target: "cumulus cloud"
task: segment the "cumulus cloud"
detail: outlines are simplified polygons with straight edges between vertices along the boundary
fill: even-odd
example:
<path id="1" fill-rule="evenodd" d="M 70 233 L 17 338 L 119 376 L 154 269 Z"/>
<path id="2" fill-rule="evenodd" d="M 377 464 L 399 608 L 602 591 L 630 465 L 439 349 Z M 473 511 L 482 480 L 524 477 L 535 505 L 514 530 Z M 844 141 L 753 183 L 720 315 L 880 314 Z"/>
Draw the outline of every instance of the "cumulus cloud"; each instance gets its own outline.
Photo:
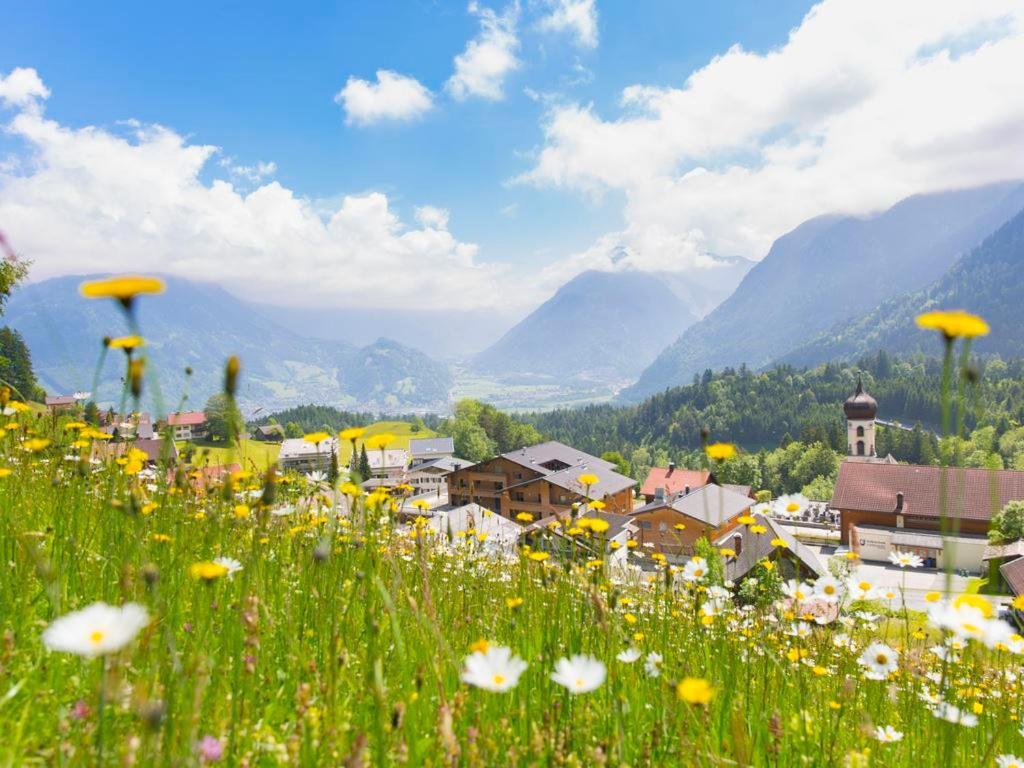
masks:
<path id="1" fill-rule="evenodd" d="M 31 68 L 19 68 L 13 69 L 7 76 L 0 76 L 0 104 L 19 106 L 25 106 L 37 99 L 45 99 L 49 97 L 49 91 L 35 70 Z"/>
<path id="2" fill-rule="evenodd" d="M 504 96 L 503 86 L 506 76 L 521 66 L 516 54 L 520 46 L 517 34 L 517 25 L 520 11 L 519 2 L 515 0 L 499 15 L 494 10 L 480 6 L 477 2 L 469 2 L 468 11 L 480 19 L 480 32 L 454 60 L 454 73 L 445 84 L 445 88 L 454 99 L 461 100 L 476 97 L 494 101 L 501 100 Z"/>
<path id="3" fill-rule="evenodd" d="M 414 78 L 384 69 L 376 71 L 376 83 L 351 76 L 335 97 L 335 101 L 346 111 L 346 124 L 368 125 L 385 120 L 404 121 L 416 119 L 432 108 L 433 96 L 429 90 Z"/>
<path id="4" fill-rule="evenodd" d="M 0 222 L 11 243 L 33 262 L 32 279 L 91 272 L 155 271 L 220 283 L 235 291 L 281 303 L 378 307 L 396 302 L 426 308 L 473 308 L 489 304 L 502 268 L 477 261 L 477 245 L 457 240 L 447 229 L 447 212 L 425 206 L 418 211 L 419 227 L 405 225 L 391 208 L 387 196 L 378 192 L 343 196 L 326 215 L 312 202 L 273 180 L 243 194 L 226 178 L 205 182 L 200 175 L 220 151 L 217 147 L 191 143 L 170 128 L 134 123 L 120 126 L 123 134 L 97 127 L 72 128 L 47 118 L 38 106 L 17 111 L 4 129 L 25 144 L 24 158 L 16 167 L 0 171 Z"/>
<path id="5" fill-rule="evenodd" d="M 598 43 L 598 14 L 595 0 L 547 0 L 550 11 L 539 20 L 537 25 L 539 29 L 546 31 L 571 33 L 577 45 L 587 48 L 595 48 Z"/>
<path id="6" fill-rule="evenodd" d="M 1024 91 L 1017 82 L 1024 65 L 1024 9 L 1018 0 L 966 3 L 955 0 L 913 0 L 896 4 L 878 0 L 826 0 L 813 8 L 781 47 L 759 54 L 734 46 L 695 72 L 679 87 L 637 84 L 621 92 L 621 115 L 608 119 L 588 104 L 555 105 L 543 123 L 545 141 L 532 168 L 519 181 L 600 195 L 608 189 L 624 192 L 626 228 L 572 258 L 581 262 L 610 257 L 601 248 L 627 244 L 631 259 L 690 266 L 701 250 L 761 259 L 774 239 L 810 217 L 832 211 L 863 212 L 879 209 L 915 193 L 1024 177 Z"/>

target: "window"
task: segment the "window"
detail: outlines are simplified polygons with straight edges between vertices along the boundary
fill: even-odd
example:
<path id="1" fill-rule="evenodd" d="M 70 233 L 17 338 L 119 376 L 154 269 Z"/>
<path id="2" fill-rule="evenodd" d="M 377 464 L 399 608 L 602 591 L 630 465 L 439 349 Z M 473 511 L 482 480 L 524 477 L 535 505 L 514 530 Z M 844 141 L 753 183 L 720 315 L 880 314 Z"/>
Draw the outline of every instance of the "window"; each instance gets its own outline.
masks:
<path id="1" fill-rule="evenodd" d="M 856 432 L 857 436 L 859 437 L 863 437 L 864 435 L 864 427 L 862 426 L 858 426 Z"/>
<path id="2" fill-rule="evenodd" d="M 658 528 L 660 533 L 666 533 L 668 530 L 668 526 L 666 522 L 660 522 Z"/>
<path id="3" fill-rule="evenodd" d="M 642 529 L 649 529 L 653 526 L 650 520 L 642 520 L 638 522 Z"/>
<path id="4" fill-rule="evenodd" d="M 857 443 L 857 456 L 865 456 L 865 444 L 863 440 L 859 440 Z"/>

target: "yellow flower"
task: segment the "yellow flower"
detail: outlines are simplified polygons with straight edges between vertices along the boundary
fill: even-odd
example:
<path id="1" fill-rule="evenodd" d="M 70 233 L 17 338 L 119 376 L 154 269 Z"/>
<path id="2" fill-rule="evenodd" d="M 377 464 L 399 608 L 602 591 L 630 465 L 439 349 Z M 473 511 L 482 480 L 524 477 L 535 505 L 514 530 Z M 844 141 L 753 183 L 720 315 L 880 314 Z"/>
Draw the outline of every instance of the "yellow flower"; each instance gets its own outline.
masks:
<path id="1" fill-rule="evenodd" d="M 152 541 L 160 543 L 168 543 L 172 540 L 170 536 L 166 534 L 154 533 L 151 537 Z"/>
<path id="2" fill-rule="evenodd" d="M 395 436 L 389 433 L 381 433 L 369 437 L 364 441 L 367 448 L 373 450 L 384 450 L 388 445 L 396 440 Z"/>
<path id="3" fill-rule="evenodd" d="M 5 478 L 9 476 L 13 473 L 13 469 L 6 467 L 0 467 L 0 478 Z"/>
<path id="4" fill-rule="evenodd" d="M 529 559 L 536 562 L 542 562 L 546 560 L 550 557 L 549 553 L 545 552 L 538 551 L 536 552 L 531 552 L 529 555 Z"/>
<path id="5" fill-rule="evenodd" d="M 583 473 L 577 477 L 577 481 L 582 485 L 588 487 L 599 483 L 599 479 L 597 475 L 590 473 Z"/>
<path id="6" fill-rule="evenodd" d="M 471 652 L 487 653 L 489 647 L 489 642 L 485 639 L 481 638 L 471 644 L 469 648 Z"/>
<path id="7" fill-rule="evenodd" d="M 989 325 L 980 317 L 961 310 L 942 311 L 936 310 L 917 315 L 916 322 L 921 329 L 938 330 L 948 339 L 961 337 L 970 338 L 987 335 L 989 331 Z"/>
<path id="8" fill-rule="evenodd" d="M 750 515 L 742 515 L 737 520 L 739 524 L 746 525 L 753 525 L 755 522 L 755 518 Z"/>
<path id="9" fill-rule="evenodd" d="M 706 706 L 710 702 L 715 692 L 707 680 L 700 678 L 688 678 L 683 679 L 676 687 L 676 692 L 678 699 L 689 704 Z"/>
<path id="10" fill-rule="evenodd" d="M 88 425 L 83 422 L 69 422 L 64 425 L 64 430 L 78 430 L 85 429 Z"/>
<path id="11" fill-rule="evenodd" d="M 359 496 L 361 493 L 359 486 L 351 482 L 345 482 L 340 487 L 341 493 L 347 496 L 354 497 Z"/>
<path id="12" fill-rule="evenodd" d="M 590 500 L 587 505 L 593 510 L 599 511 L 605 509 L 606 505 L 603 501 L 597 500 Z"/>
<path id="13" fill-rule="evenodd" d="M 722 547 L 719 551 L 721 556 L 726 558 L 735 557 L 736 553 L 734 549 Z"/>
<path id="14" fill-rule="evenodd" d="M 109 341 L 107 346 L 112 349 L 122 349 L 128 352 L 140 347 L 145 346 L 145 341 L 141 336 L 135 335 L 128 335 L 114 338 Z"/>
<path id="15" fill-rule="evenodd" d="M 147 502 L 141 509 L 141 514 L 145 516 L 150 514 L 158 508 L 158 504 L 154 502 Z"/>
<path id="16" fill-rule="evenodd" d="M 859 554 L 851 551 L 847 551 L 844 556 L 847 560 L 852 561 L 859 559 Z"/>
<path id="17" fill-rule="evenodd" d="M 506 604 L 509 609 L 515 609 L 519 607 L 523 604 L 524 600 L 522 597 L 515 597 L 513 598 L 506 598 Z"/>
<path id="18" fill-rule="evenodd" d="M 321 431 L 307 434 L 303 437 L 305 442 L 318 444 L 330 438 L 330 434 L 326 432 Z"/>
<path id="19" fill-rule="evenodd" d="M 630 613 L 625 613 L 623 618 L 627 624 L 631 625 L 635 625 L 638 620 L 634 614 Z"/>
<path id="20" fill-rule="evenodd" d="M 49 439 L 43 438 L 31 438 L 26 440 L 25 440 L 23 444 L 26 450 L 33 452 L 38 452 L 43 450 L 49 446 L 51 442 Z"/>
<path id="21" fill-rule="evenodd" d="M 706 455 L 711 459 L 717 461 L 723 461 L 733 458 L 736 454 L 736 449 L 734 445 L 730 443 L 719 443 L 708 444 L 705 448 Z"/>
<path id="22" fill-rule="evenodd" d="M 932 603 L 938 602 L 942 596 L 940 592 L 936 591 L 930 591 L 926 593 L 925 598 L 927 602 Z"/>
<path id="23" fill-rule="evenodd" d="M 787 548 L 790 546 L 785 539 L 779 538 L 773 538 L 770 543 L 773 547 L 782 548 Z"/>
<path id="24" fill-rule="evenodd" d="M 580 518 L 577 522 L 577 527 L 584 529 L 588 529 L 596 533 L 601 533 L 606 532 L 609 528 L 609 523 L 604 520 L 596 518 Z"/>
<path id="25" fill-rule="evenodd" d="M 525 512 L 520 512 L 516 515 L 516 519 L 522 522 L 527 523 L 532 522 L 534 518 L 532 514 Z"/>
<path id="26" fill-rule="evenodd" d="M 192 578 L 197 580 L 212 581 L 224 576 L 228 573 L 227 567 L 218 563 L 207 561 L 194 563 L 190 568 L 190 574 Z"/>
<path id="27" fill-rule="evenodd" d="M 16 412 L 25 412 L 30 410 L 30 406 L 20 401 L 10 401 L 6 406 Z"/>
<path id="28" fill-rule="evenodd" d="M 752 533 L 760 535 L 767 532 L 766 526 L 760 525 L 752 525 L 748 528 Z"/>
<path id="29" fill-rule="evenodd" d="M 977 609 L 987 619 L 992 617 L 993 613 L 992 605 L 987 599 L 980 595 L 974 594 L 963 594 L 956 597 L 953 602 L 955 608 L 966 606 Z"/>
<path id="30" fill-rule="evenodd" d="M 234 506 L 233 511 L 233 516 L 237 519 L 245 519 L 249 517 L 250 513 L 250 509 L 248 505 L 244 504 L 239 504 Z"/>
<path id="31" fill-rule="evenodd" d="M 686 529 L 686 525 L 683 523 L 678 523 L 673 526 L 674 529 L 679 531 L 683 531 Z"/>
<path id="32" fill-rule="evenodd" d="M 111 298 L 117 300 L 127 307 L 137 295 L 146 294 L 158 294 L 163 292 L 165 287 L 163 281 L 157 278 L 132 275 L 128 275 L 83 283 L 80 287 L 81 294 L 87 298 Z"/>
<path id="33" fill-rule="evenodd" d="M 760 564 L 765 570 L 770 571 L 774 568 L 774 563 L 769 560 L 762 560 Z"/>
<path id="34" fill-rule="evenodd" d="M 362 427 L 352 427 L 341 431 L 338 436 L 343 440 L 354 441 L 362 437 L 366 430 Z"/>
<path id="35" fill-rule="evenodd" d="M 1015 610 L 1024 611 L 1024 595 L 1019 595 L 1010 603 L 1011 607 Z"/>
<path id="36" fill-rule="evenodd" d="M 430 502 L 423 499 L 419 499 L 415 501 L 410 505 L 417 509 L 422 511 L 426 510 L 430 508 Z"/>

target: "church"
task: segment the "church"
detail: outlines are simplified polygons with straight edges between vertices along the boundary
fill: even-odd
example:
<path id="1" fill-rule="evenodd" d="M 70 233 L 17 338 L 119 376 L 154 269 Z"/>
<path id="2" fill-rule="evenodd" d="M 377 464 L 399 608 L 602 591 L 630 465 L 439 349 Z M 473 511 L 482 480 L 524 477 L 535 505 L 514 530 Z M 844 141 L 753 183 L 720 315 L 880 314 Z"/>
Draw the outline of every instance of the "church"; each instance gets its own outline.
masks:
<path id="1" fill-rule="evenodd" d="M 943 569 L 948 565 L 958 570 L 982 572 L 986 557 L 987 535 L 991 519 L 1008 501 L 1024 499 L 1024 471 L 982 469 L 901 464 L 891 457 L 879 458 L 876 452 L 877 401 L 858 383 L 856 391 L 843 405 L 848 437 L 848 456 L 841 462 L 831 505 L 840 515 L 841 543 L 867 561 L 886 561 L 892 552 L 910 552 L 919 555 L 928 567 Z"/>

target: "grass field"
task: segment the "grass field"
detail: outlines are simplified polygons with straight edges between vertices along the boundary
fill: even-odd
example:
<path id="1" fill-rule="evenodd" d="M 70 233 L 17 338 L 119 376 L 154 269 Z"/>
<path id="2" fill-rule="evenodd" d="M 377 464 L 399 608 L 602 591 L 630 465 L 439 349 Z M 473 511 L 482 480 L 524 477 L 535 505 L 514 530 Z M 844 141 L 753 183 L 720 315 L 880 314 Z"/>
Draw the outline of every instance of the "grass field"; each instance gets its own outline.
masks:
<path id="1" fill-rule="evenodd" d="M 426 428 L 422 428 L 417 432 L 413 433 L 411 423 L 399 421 L 378 421 L 366 426 L 366 431 L 364 438 L 386 433 L 394 435 L 396 439 L 387 447 L 394 449 L 408 449 L 410 439 L 417 438 L 426 438 L 436 436 L 436 432 Z M 347 466 L 352 451 L 350 443 L 344 442 L 340 447 L 340 461 Z M 356 445 L 357 451 L 362 444 L 363 440 L 359 440 Z"/>

